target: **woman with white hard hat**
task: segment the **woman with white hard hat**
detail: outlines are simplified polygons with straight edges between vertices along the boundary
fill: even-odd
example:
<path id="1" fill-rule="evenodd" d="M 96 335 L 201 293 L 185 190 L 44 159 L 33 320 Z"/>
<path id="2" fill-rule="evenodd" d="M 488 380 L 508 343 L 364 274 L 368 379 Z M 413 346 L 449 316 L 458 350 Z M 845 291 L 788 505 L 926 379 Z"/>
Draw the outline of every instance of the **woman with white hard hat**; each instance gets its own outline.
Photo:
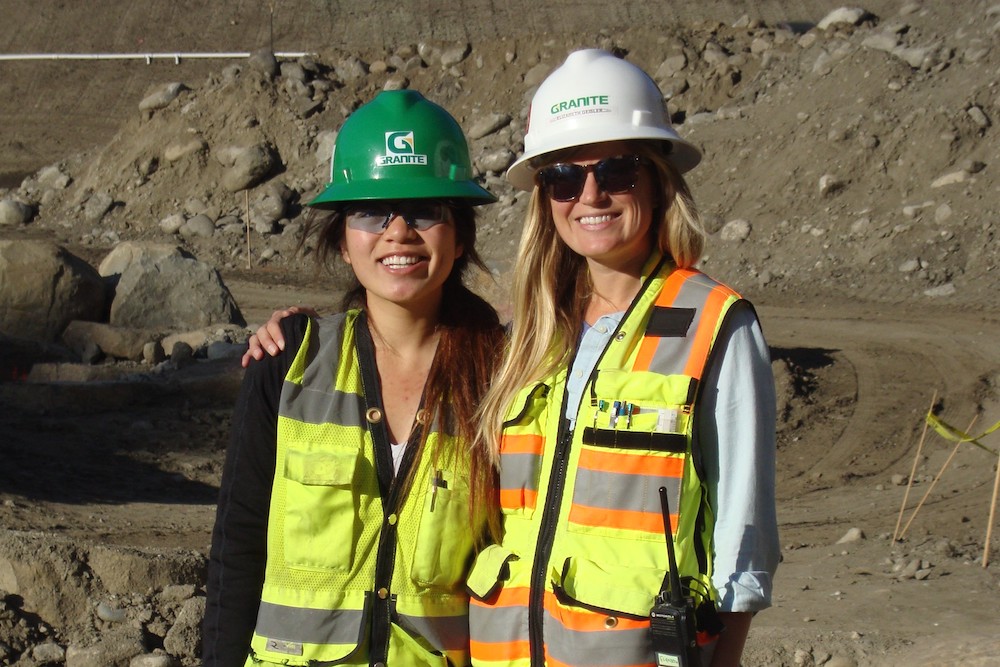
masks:
<path id="1" fill-rule="evenodd" d="M 733 290 L 695 269 L 706 238 L 683 174 L 698 164 L 701 153 L 671 127 L 660 90 L 643 70 L 603 50 L 576 51 L 540 85 L 531 103 L 523 154 L 507 171 L 512 185 L 532 193 L 514 274 L 513 317 L 507 354 L 481 406 L 480 436 L 499 463 L 504 538 L 480 552 L 470 574 L 472 657 L 477 665 L 738 665 L 753 613 L 770 605 L 772 579 L 779 557 L 774 501 L 775 397 L 768 350 L 753 308 Z M 674 626 L 670 608 L 697 619 L 696 627 Z M 666 535 L 671 534 L 676 571 L 671 569 Z"/>

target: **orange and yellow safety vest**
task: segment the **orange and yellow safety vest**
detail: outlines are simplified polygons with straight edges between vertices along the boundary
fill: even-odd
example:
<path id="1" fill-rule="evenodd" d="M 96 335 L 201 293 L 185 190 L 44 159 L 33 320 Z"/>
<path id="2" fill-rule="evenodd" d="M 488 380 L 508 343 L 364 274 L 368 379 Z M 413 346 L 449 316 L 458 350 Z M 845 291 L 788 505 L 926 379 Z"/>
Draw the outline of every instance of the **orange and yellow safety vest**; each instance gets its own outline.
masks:
<path id="1" fill-rule="evenodd" d="M 667 550 L 659 488 L 666 487 L 679 576 L 687 582 L 699 603 L 718 597 L 711 583 L 711 542 L 714 519 L 692 441 L 700 379 L 704 375 L 718 330 L 739 294 L 695 270 L 675 269 L 669 260 L 654 256 L 646 266 L 643 287 L 602 354 L 586 384 L 573 428 L 565 417 L 566 367 L 521 391 L 508 411 L 501 442 L 501 502 L 504 518 L 504 539 L 478 555 L 468 583 L 473 596 L 470 617 L 474 666 L 579 665 L 606 667 L 655 665 L 649 634 L 649 613 L 667 575 Z"/>

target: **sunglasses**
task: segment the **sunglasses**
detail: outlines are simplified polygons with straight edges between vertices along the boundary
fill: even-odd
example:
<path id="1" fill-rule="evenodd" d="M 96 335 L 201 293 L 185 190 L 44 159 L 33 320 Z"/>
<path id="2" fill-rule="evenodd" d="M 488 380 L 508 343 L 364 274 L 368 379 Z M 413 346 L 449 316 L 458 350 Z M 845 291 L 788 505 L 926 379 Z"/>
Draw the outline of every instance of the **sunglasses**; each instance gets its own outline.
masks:
<path id="1" fill-rule="evenodd" d="M 593 172 L 597 184 L 601 191 L 610 194 L 620 194 L 633 189 L 637 184 L 640 166 L 645 160 L 637 155 L 623 155 L 606 158 L 596 163 L 586 166 L 573 163 L 556 163 L 540 169 L 536 175 L 536 184 L 545 190 L 551 199 L 561 202 L 568 202 L 578 199 L 584 189 L 588 173 Z"/>
<path id="2" fill-rule="evenodd" d="M 349 228 L 374 234 L 382 234 L 395 217 L 402 217 L 407 226 L 417 231 L 423 232 L 450 219 L 450 209 L 448 205 L 440 202 L 406 201 L 408 202 L 362 202 L 349 205 L 344 210 L 346 224 Z"/>

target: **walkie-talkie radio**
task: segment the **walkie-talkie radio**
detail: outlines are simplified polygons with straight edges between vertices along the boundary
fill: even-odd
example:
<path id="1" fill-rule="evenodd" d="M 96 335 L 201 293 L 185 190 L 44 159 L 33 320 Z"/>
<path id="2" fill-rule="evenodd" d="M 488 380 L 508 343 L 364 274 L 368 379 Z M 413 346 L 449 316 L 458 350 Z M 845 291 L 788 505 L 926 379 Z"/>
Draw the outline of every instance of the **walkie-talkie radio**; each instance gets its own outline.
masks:
<path id="1" fill-rule="evenodd" d="M 659 491 L 666 537 L 669 570 L 664 589 L 660 591 L 650 612 L 650 626 L 653 651 L 657 667 L 698 667 L 700 663 L 699 650 L 697 645 L 694 602 L 692 598 L 683 594 L 677 568 L 673 541 L 668 499 L 665 487 L 660 487 Z"/>

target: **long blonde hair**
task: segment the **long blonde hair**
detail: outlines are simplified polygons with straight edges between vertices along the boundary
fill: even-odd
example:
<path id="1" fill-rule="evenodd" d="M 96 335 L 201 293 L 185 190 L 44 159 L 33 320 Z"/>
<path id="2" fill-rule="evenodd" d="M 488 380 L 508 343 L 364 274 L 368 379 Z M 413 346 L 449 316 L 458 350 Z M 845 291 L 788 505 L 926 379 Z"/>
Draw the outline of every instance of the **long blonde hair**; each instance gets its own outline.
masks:
<path id="1" fill-rule="evenodd" d="M 567 361 L 578 337 L 591 285 L 586 259 L 571 250 L 560 238 L 552 218 L 550 202 L 546 194 L 536 186 L 532 194 L 515 264 L 513 280 L 513 315 L 509 340 L 500 367 L 480 405 L 478 441 L 490 454 L 495 465 L 499 463 L 500 434 L 506 413 L 518 391 L 552 372 Z M 679 172 L 666 161 L 661 144 L 647 141 L 630 142 L 630 149 L 647 159 L 664 194 L 654 211 L 651 233 L 655 235 L 659 251 L 670 257 L 678 268 L 690 268 L 701 258 L 706 235 L 688 186 Z M 538 167 L 567 158 L 567 151 L 546 155 Z"/>

